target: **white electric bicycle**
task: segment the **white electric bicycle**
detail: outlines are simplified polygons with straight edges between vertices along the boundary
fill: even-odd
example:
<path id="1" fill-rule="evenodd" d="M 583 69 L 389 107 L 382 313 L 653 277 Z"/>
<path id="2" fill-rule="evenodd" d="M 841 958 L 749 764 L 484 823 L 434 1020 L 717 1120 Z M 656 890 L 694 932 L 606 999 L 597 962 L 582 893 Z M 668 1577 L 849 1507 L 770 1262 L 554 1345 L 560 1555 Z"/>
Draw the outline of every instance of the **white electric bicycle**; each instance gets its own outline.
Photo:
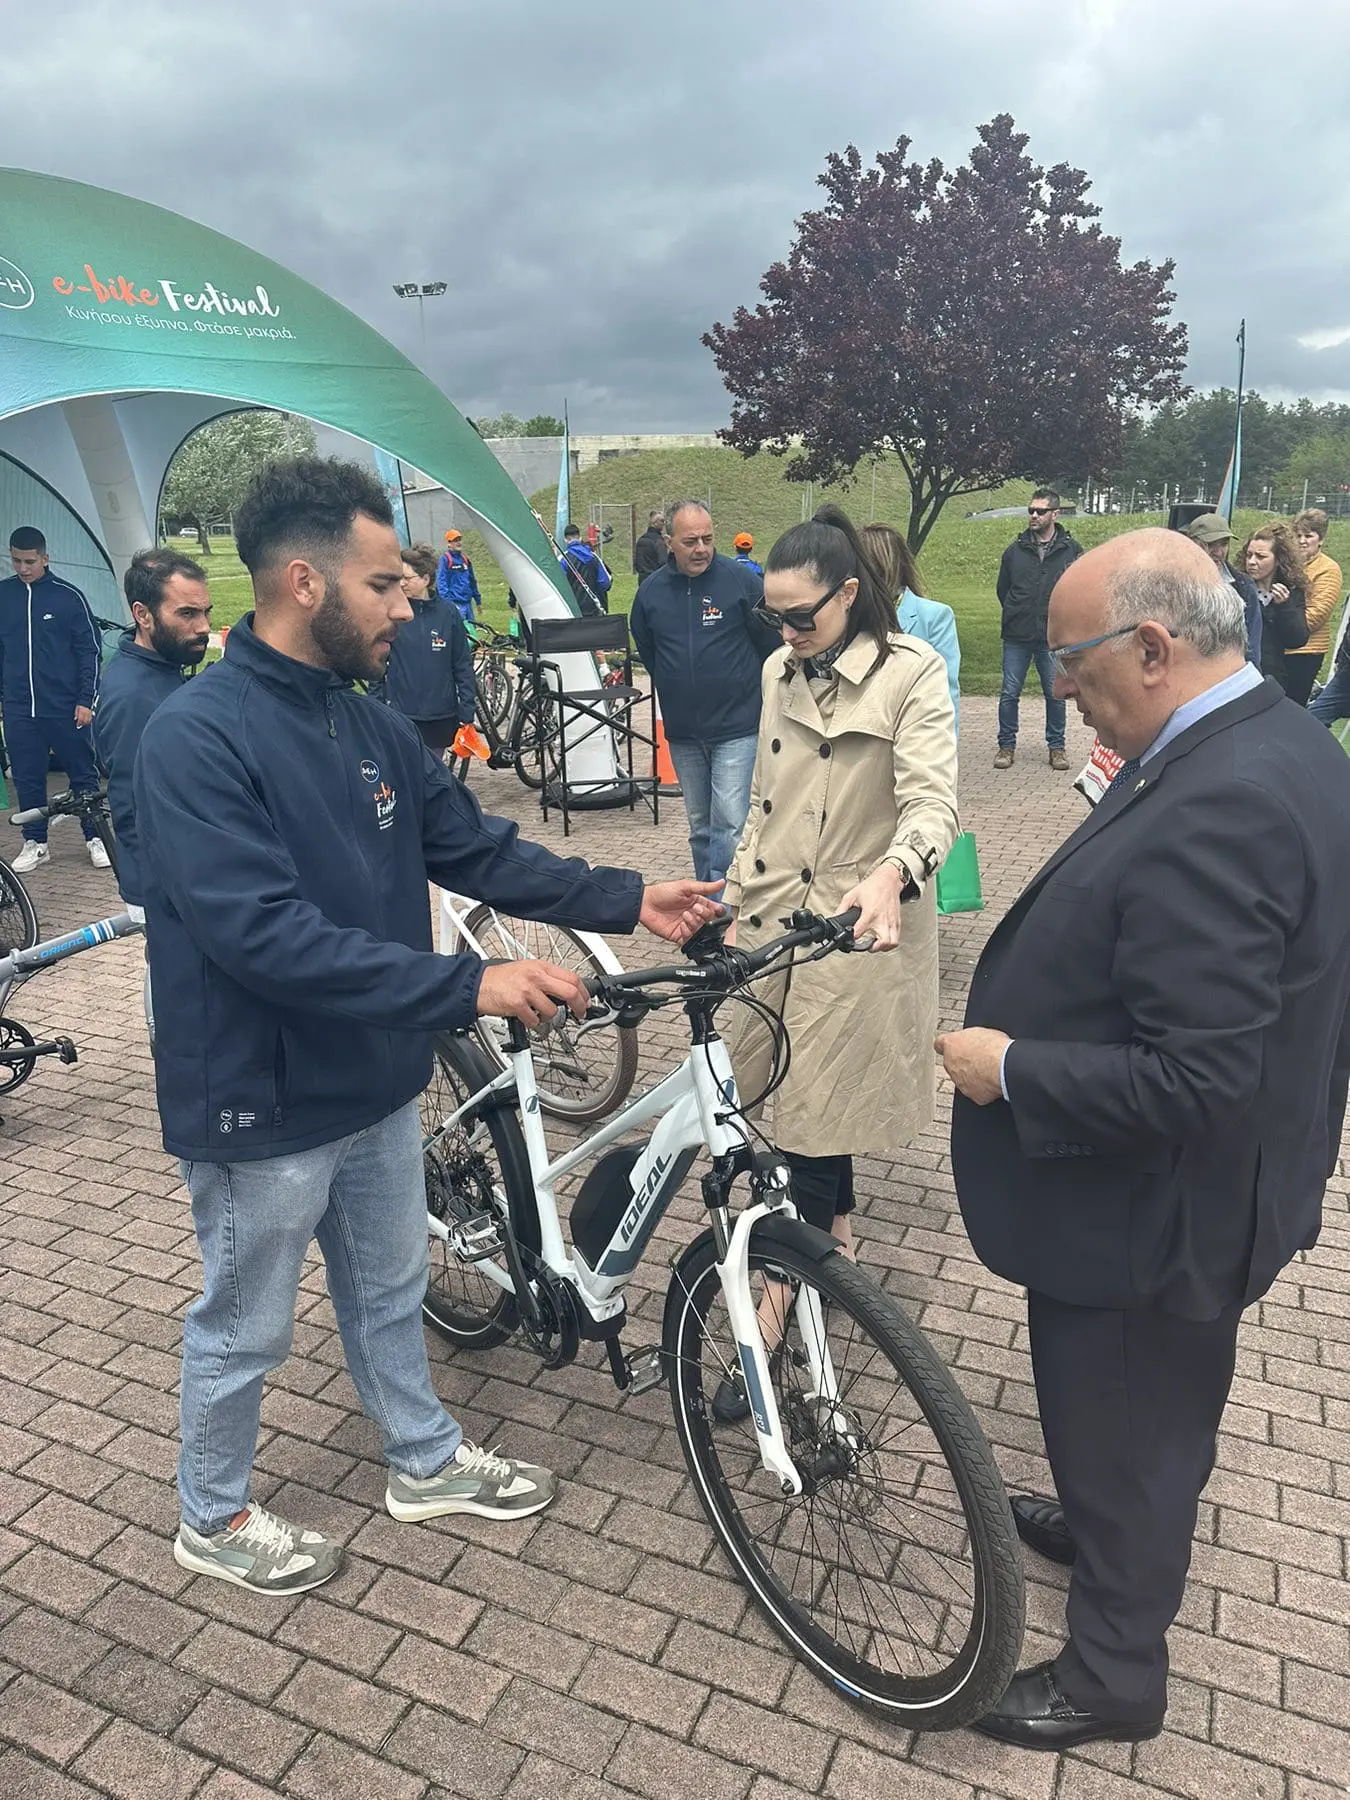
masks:
<path id="1" fill-rule="evenodd" d="M 917 1729 L 950 1729 L 980 1716 L 1001 1696 L 1016 1666 L 1025 1616 L 1021 1559 L 1006 1495 L 988 1443 L 960 1389 L 925 1337 L 867 1273 L 841 1254 L 836 1240 L 797 1218 L 787 1169 L 773 1148 L 756 1149 L 714 1015 L 720 1004 L 740 998 L 776 1033 L 773 1087 L 786 1071 L 788 1048 L 780 1019 L 744 990 L 759 976 L 807 950 L 813 958 L 851 948 L 856 911 L 831 920 L 797 912 L 786 935 L 749 953 L 723 945 L 723 925 L 704 926 L 687 944 L 683 965 L 588 977 L 594 1023 L 631 1028 L 656 1007 L 682 1005 L 693 1042 L 683 1064 L 574 1149 L 549 1157 L 528 1033 L 510 1021 L 504 1071 L 467 1035 L 443 1035 L 422 1112 L 432 1271 L 424 1308 L 427 1323 L 454 1345 L 482 1351 L 519 1334 L 551 1369 L 573 1362 L 583 1341 L 603 1344 L 617 1388 L 638 1393 L 668 1383 L 683 1453 L 699 1500 L 734 1570 L 797 1657 L 846 1696 Z M 625 1285 L 701 1149 L 712 1161 L 701 1182 L 710 1225 L 674 1260 L 659 1344 L 624 1350 Z M 742 1418 L 719 1424 L 712 1399 L 726 1383 L 743 1384 Z M 586 1166 L 570 1212 L 570 1250 L 559 1219 L 557 1183 Z M 751 1203 L 733 1215 L 730 1189 L 747 1177 Z M 647 1138 L 619 1146 L 623 1134 L 655 1123 Z M 767 1344 L 760 1314 L 780 1321 Z"/>

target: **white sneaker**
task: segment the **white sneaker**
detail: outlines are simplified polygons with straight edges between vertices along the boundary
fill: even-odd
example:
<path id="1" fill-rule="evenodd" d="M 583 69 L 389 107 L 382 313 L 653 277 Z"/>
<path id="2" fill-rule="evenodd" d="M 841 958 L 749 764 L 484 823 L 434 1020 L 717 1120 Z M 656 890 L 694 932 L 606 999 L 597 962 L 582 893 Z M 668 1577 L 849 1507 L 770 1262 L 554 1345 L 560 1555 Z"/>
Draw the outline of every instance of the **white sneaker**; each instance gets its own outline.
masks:
<path id="1" fill-rule="evenodd" d="M 15 872 L 22 874 L 30 873 L 40 865 L 50 860 L 50 851 L 47 844 L 28 839 L 11 865 Z"/>
<path id="2" fill-rule="evenodd" d="M 96 868 L 107 869 L 111 866 L 107 851 L 101 840 L 97 838 L 87 840 L 87 848 L 91 864 Z"/>

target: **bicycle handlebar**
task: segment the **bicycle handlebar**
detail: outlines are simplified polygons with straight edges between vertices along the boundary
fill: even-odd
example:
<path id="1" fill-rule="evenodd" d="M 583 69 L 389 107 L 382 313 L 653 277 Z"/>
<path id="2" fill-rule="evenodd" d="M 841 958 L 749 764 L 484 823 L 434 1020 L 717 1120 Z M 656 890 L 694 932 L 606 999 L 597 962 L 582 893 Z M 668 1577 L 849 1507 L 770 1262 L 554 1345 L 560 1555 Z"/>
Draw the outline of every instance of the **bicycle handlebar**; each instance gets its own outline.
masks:
<path id="1" fill-rule="evenodd" d="M 10 814 L 10 825 L 18 827 L 60 816 L 77 815 L 89 809 L 103 804 L 106 796 L 101 789 L 85 792 L 67 791 L 51 798 L 47 804 Z"/>
<path id="2" fill-rule="evenodd" d="M 606 1000 L 617 994 L 636 996 L 649 987 L 672 985 L 693 988 L 728 982 L 738 987 L 788 952 L 813 944 L 853 949 L 852 928 L 861 915 L 861 908 L 853 907 L 831 918 L 796 910 L 786 922 L 793 927 L 786 934 L 750 952 L 721 945 L 707 960 L 581 978 L 590 998 Z"/>

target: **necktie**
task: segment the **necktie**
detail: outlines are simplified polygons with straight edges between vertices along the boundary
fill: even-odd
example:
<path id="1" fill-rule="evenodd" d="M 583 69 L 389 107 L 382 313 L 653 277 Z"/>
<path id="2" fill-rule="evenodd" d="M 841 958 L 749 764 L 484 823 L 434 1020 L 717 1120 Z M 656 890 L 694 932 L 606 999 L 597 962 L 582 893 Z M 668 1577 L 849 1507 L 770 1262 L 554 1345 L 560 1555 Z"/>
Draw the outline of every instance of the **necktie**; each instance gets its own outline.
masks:
<path id="1" fill-rule="evenodd" d="M 1107 789 L 1107 796 L 1124 787 L 1138 772 L 1141 766 L 1140 758 L 1130 758 L 1124 762 Z"/>

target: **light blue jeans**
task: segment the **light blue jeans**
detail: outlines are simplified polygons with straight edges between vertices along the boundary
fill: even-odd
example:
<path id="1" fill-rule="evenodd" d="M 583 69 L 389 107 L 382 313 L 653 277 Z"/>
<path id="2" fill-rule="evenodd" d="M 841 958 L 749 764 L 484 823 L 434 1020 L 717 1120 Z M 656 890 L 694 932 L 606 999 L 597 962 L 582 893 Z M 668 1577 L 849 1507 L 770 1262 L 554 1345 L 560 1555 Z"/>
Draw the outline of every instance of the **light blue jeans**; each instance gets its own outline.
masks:
<path id="1" fill-rule="evenodd" d="M 398 1470 L 417 1477 L 435 1474 L 452 1459 L 463 1435 L 432 1389 L 420 1309 L 429 1272 L 419 1106 L 415 1100 L 370 1128 L 314 1149 L 254 1162 L 183 1164 L 203 1263 L 203 1295 L 188 1312 L 184 1328 L 180 1411 L 182 1444 L 178 1473 L 182 1518 L 203 1535 L 219 1531 L 248 1504 L 264 1380 L 290 1354 L 301 1266 L 310 1242 L 318 1238 L 348 1368 L 365 1410 L 382 1432 L 386 1459 Z"/>
<path id="2" fill-rule="evenodd" d="M 740 838 L 748 811 L 758 737 L 751 736 L 722 741 L 669 740 L 669 748 L 682 791 L 688 820 L 689 840 L 696 880 L 719 881 L 725 877 Z"/>

